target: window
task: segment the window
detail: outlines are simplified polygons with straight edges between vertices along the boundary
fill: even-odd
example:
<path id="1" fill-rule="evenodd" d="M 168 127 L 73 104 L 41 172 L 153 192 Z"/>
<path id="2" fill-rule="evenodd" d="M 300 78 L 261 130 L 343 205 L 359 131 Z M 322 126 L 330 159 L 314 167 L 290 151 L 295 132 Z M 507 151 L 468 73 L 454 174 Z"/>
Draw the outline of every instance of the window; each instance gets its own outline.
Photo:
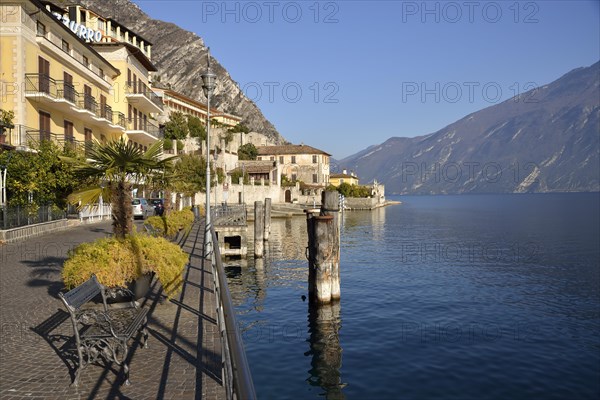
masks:
<path id="1" fill-rule="evenodd" d="M 106 102 L 106 96 L 102 95 L 100 95 L 100 117 L 112 121 L 112 116 L 108 109 Z"/>
<path id="2" fill-rule="evenodd" d="M 74 142 L 73 129 L 73 123 L 69 121 L 65 120 L 64 121 L 64 138 L 66 143 L 72 143 Z"/>
<path id="3" fill-rule="evenodd" d="M 92 90 L 90 86 L 86 85 L 84 85 L 84 108 L 87 110 L 95 113 L 95 100 L 92 95 Z"/>
<path id="4" fill-rule="evenodd" d="M 75 103 L 75 91 L 73 83 L 73 77 L 69 73 L 65 72 L 63 74 L 63 97 L 67 100 L 72 103 Z"/>
<path id="5" fill-rule="evenodd" d="M 49 61 L 43 58 L 38 56 L 38 61 L 39 83 L 39 91 L 45 93 L 50 93 L 50 66 Z"/>
<path id="6" fill-rule="evenodd" d="M 294 172 L 291 176 L 292 183 L 293 181 L 294 183 L 297 179 L 297 176 Z"/>
<path id="7" fill-rule="evenodd" d="M 318 157 L 317 155 L 313 155 L 312 158 L 312 163 L 317 163 L 317 159 Z"/>
<path id="8" fill-rule="evenodd" d="M 279 163 L 282 164 L 284 163 L 284 158 L 285 157 L 281 156 L 279 158 Z"/>
<path id="9" fill-rule="evenodd" d="M 296 156 L 291 156 L 291 163 L 294 164 L 296 163 Z"/>
<path id="10" fill-rule="evenodd" d="M 312 179 L 313 183 L 318 183 L 318 176 L 317 174 L 313 174 Z"/>
<path id="11" fill-rule="evenodd" d="M 104 72 L 102 68 L 99 68 L 99 70 L 98 75 L 102 78 L 104 79 Z"/>
<path id="12" fill-rule="evenodd" d="M 87 57 L 86 56 L 82 56 L 83 61 L 82 61 L 84 66 L 89 67 L 89 61 Z"/>
<path id="13" fill-rule="evenodd" d="M 50 114 L 47 113 L 42 111 L 39 111 L 39 124 L 40 140 L 50 140 L 50 124 L 51 118 Z"/>
<path id="14" fill-rule="evenodd" d="M 40 36 L 46 36 L 46 28 L 44 24 L 39 21 L 37 21 L 37 35 Z"/>
<path id="15" fill-rule="evenodd" d="M 70 51 L 70 45 L 67 41 L 63 40 L 62 41 L 62 50 L 67 53 L 71 52 Z"/>

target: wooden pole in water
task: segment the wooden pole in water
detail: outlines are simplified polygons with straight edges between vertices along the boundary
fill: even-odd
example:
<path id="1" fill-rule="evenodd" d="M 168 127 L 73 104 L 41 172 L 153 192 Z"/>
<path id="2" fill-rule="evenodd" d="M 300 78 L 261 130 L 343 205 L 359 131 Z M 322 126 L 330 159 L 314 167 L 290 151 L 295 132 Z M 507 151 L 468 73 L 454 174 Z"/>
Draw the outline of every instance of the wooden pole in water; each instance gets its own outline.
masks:
<path id="1" fill-rule="evenodd" d="M 264 245 L 263 241 L 264 227 L 264 214 L 263 205 L 261 201 L 255 201 L 254 206 L 254 256 L 257 258 L 262 258 L 263 256 Z"/>
<path id="2" fill-rule="evenodd" d="M 321 215 L 329 216 L 333 217 L 333 221 L 330 234 L 332 235 L 331 240 L 331 252 L 329 260 L 331 264 L 331 300 L 339 300 L 341 296 L 340 279 L 340 227 L 339 204 L 339 193 L 336 191 L 325 191 L 322 193 L 321 210 Z"/>
<path id="3" fill-rule="evenodd" d="M 339 202 L 337 192 L 333 191 L 323 192 L 321 212 L 317 215 L 315 210 L 307 210 L 308 253 L 309 267 L 309 298 L 311 302 L 326 303 L 340 299 L 340 282 L 339 259 L 340 255 Z"/>
<path id="4" fill-rule="evenodd" d="M 271 227 L 271 198 L 265 198 L 264 215 L 264 234 L 263 239 L 266 241 L 270 240 L 269 239 L 269 235 Z"/>

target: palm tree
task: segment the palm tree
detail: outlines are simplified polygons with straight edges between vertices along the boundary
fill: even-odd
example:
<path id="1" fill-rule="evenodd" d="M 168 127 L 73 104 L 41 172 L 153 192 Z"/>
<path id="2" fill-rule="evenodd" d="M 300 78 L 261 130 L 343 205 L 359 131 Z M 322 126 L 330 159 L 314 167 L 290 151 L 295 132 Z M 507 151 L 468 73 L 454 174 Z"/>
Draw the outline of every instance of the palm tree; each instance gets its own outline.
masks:
<path id="1" fill-rule="evenodd" d="M 75 164 L 76 175 L 89 180 L 90 186 L 73 193 L 69 197 L 69 202 L 84 205 L 97 203 L 101 195 L 112 204 L 113 232 L 116 237 L 123 238 L 132 232 L 132 188 L 134 184 L 138 184 L 169 165 L 174 156 L 164 160 L 159 160 L 162 153 L 162 141 L 157 141 L 144 152 L 141 148 L 135 146 L 132 141 L 126 142 L 122 139 L 101 144 L 95 143 L 87 155 L 88 160 L 84 162 L 75 159 L 63 158 L 69 162 Z"/>

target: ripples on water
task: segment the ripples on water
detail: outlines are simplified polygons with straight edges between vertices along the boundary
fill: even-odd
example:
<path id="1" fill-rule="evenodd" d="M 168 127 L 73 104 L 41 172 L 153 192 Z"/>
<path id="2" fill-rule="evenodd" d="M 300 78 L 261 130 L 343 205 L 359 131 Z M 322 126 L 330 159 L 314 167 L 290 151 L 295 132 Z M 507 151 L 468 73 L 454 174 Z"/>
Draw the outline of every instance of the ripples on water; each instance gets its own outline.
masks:
<path id="1" fill-rule="evenodd" d="M 362 399 L 433 398 L 440 399 L 521 398 L 598 398 L 600 394 L 600 198 L 598 194 L 555 194 L 539 195 L 428 196 L 399 198 L 404 204 L 368 212 L 347 212 L 343 218 L 341 271 L 342 277 L 342 302 L 314 310 L 301 297 L 307 294 L 306 228 L 304 218 L 273 220 L 271 238 L 265 260 L 232 261 L 227 271 L 258 395 L 262 399 Z"/>

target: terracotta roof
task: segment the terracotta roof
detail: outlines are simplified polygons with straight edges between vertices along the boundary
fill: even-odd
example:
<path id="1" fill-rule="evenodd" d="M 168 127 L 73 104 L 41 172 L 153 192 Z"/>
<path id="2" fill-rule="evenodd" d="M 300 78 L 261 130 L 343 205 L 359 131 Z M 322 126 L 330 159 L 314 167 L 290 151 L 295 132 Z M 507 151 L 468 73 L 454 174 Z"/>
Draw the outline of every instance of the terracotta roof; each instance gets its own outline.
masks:
<path id="1" fill-rule="evenodd" d="M 240 162 L 243 166 L 244 171 L 249 174 L 266 174 L 271 172 L 275 168 L 274 161 L 251 161 L 249 160 L 247 161 Z M 228 176 L 236 172 L 242 172 L 242 167 L 240 166 L 228 172 Z"/>
<path id="2" fill-rule="evenodd" d="M 269 146 L 265 146 L 257 147 L 258 155 L 264 156 L 273 155 L 286 155 L 293 154 L 291 155 L 302 154 L 320 154 L 330 156 L 332 155 L 323 151 L 307 145 L 302 144 L 300 145 L 287 145 Z"/>

